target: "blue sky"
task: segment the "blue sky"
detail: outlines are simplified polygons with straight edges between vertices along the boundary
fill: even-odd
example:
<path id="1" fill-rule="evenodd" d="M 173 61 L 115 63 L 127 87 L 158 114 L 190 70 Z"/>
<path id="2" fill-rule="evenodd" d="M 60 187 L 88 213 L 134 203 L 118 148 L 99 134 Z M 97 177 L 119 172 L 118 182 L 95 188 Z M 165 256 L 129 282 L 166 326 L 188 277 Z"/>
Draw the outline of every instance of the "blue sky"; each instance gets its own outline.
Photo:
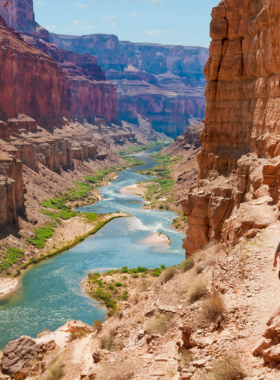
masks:
<path id="1" fill-rule="evenodd" d="M 220 0 L 34 0 L 35 16 L 37 22 L 44 27 L 55 33 L 62 34 L 81 35 L 98 33 L 111 34 L 116 34 L 120 40 L 128 40 L 134 42 L 152 42 L 166 44 L 175 44 L 208 47 L 210 42 L 209 33 L 209 28 L 211 9 L 218 4 Z"/>

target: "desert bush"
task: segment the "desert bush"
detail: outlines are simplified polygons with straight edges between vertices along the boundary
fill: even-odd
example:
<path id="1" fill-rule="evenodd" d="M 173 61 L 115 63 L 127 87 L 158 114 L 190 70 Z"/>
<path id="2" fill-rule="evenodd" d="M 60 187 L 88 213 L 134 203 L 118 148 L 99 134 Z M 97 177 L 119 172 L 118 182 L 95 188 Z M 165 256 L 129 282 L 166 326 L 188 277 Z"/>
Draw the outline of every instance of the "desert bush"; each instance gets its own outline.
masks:
<path id="1" fill-rule="evenodd" d="M 215 293 L 210 295 L 203 301 L 201 310 L 198 317 L 198 321 L 200 325 L 208 325 L 217 321 L 218 318 L 222 316 L 225 312 L 226 310 L 224 302 L 222 298 L 218 293 Z"/>
<path id="2" fill-rule="evenodd" d="M 63 361 L 58 352 L 54 352 L 50 357 L 48 361 L 47 360 L 46 370 L 43 375 L 43 380 L 59 380 L 65 374 Z"/>
<path id="3" fill-rule="evenodd" d="M 128 380 L 132 378 L 137 371 L 137 365 L 135 362 L 130 359 L 131 360 L 128 359 L 124 360 L 119 360 L 111 364 L 112 363 L 103 364 L 103 366 L 99 369 L 98 374 L 96 380 Z"/>
<path id="4" fill-rule="evenodd" d="M 166 269 L 165 269 L 163 273 L 161 274 L 160 279 L 166 283 L 167 282 L 171 279 L 173 278 L 176 273 L 176 268 L 174 267 L 170 267 Z"/>
<path id="5" fill-rule="evenodd" d="M 203 266 L 199 265 L 198 264 L 195 268 L 196 274 L 198 275 L 203 272 L 204 268 Z"/>
<path id="6" fill-rule="evenodd" d="M 158 334 L 163 334 L 168 330 L 172 323 L 172 317 L 169 316 L 163 313 L 161 313 L 157 312 L 146 324 L 145 329 L 146 330 L 148 334 L 155 334 L 160 333 Z"/>
<path id="7" fill-rule="evenodd" d="M 97 331 L 100 331 L 102 328 L 102 321 L 98 320 L 95 320 L 93 324 L 93 329 Z"/>
<path id="8" fill-rule="evenodd" d="M 189 303 L 193 303 L 199 300 L 207 294 L 207 290 L 206 285 L 204 280 L 199 277 L 193 280 L 188 290 L 187 295 L 187 296 Z"/>
<path id="9" fill-rule="evenodd" d="M 214 366 L 213 370 L 209 373 L 200 376 L 200 380 L 240 380 L 244 379 L 247 375 L 240 362 L 239 356 L 226 354 L 218 360 Z"/>
<path id="10" fill-rule="evenodd" d="M 70 334 L 68 338 L 68 342 L 70 342 L 77 339 L 80 339 L 88 335 L 89 333 L 89 332 L 82 328 L 78 328 L 75 332 L 70 332 Z"/>
<path id="11" fill-rule="evenodd" d="M 185 272 L 191 269 L 192 269 L 195 264 L 193 257 L 190 257 L 185 260 L 181 262 L 180 267 L 181 268 L 183 272 Z"/>
<path id="12" fill-rule="evenodd" d="M 123 349 L 124 347 L 123 341 L 122 339 L 117 337 L 112 334 L 107 334 L 100 337 L 100 348 L 102 349 L 106 349 L 110 351 L 118 351 Z"/>

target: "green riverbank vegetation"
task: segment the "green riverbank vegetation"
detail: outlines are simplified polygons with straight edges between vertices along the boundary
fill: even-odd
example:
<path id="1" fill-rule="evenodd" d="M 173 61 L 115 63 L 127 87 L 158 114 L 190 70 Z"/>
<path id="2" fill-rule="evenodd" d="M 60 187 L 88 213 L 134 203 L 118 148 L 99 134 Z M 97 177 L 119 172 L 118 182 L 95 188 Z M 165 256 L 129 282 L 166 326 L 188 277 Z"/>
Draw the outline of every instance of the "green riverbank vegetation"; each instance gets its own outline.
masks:
<path id="1" fill-rule="evenodd" d="M 176 184 L 172 177 L 173 167 L 183 159 L 181 155 L 172 156 L 170 155 L 163 155 L 159 152 L 152 155 L 152 159 L 160 163 L 151 169 L 138 171 L 138 173 L 155 177 L 149 180 L 138 182 L 146 188 L 145 199 L 147 202 L 144 206 L 145 209 L 156 209 L 176 212 L 179 216 L 173 220 L 172 226 L 179 231 L 185 231 L 187 219 L 183 214 L 183 212 L 179 204 L 174 201 L 174 193 L 172 190 Z"/>
<path id="2" fill-rule="evenodd" d="M 174 141 L 173 139 L 169 138 L 167 141 L 165 140 L 154 141 L 150 142 L 146 145 L 139 146 L 127 148 L 128 149 L 118 151 L 117 153 L 122 156 L 124 156 L 128 154 L 134 154 L 146 152 L 151 150 L 156 147 L 161 146 L 166 146 L 170 144 Z"/>
<path id="3" fill-rule="evenodd" d="M 166 268 L 164 264 L 157 268 L 149 269 L 141 267 L 130 269 L 125 266 L 121 269 L 115 270 L 110 270 L 103 273 L 94 272 L 88 274 L 87 278 L 83 281 L 83 286 L 87 294 L 92 298 L 98 301 L 108 309 L 108 318 L 121 310 L 124 305 L 128 302 L 137 303 L 141 293 L 153 289 L 159 288 L 164 284 L 170 281 L 176 274 L 190 272 L 190 279 L 187 287 L 185 293 L 187 303 L 189 299 L 198 289 L 201 280 L 200 273 L 195 269 L 200 266 L 205 257 L 199 255 L 190 258 L 183 261 L 179 264 Z M 208 291 L 203 288 L 205 290 L 201 297 L 205 296 Z"/>
<path id="4" fill-rule="evenodd" d="M 0 247 L 0 274 L 13 276 L 14 277 L 19 275 L 21 270 L 26 268 L 31 265 L 61 253 L 69 249 L 85 239 L 87 237 L 96 232 L 112 219 L 119 216 L 110 216 L 108 220 L 104 221 L 104 215 L 99 215 L 92 213 L 82 213 L 74 209 L 97 202 L 100 198 L 98 187 L 108 184 L 108 181 L 112 181 L 119 171 L 137 165 L 144 163 L 134 158 L 125 159 L 126 163 L 125 167 L 117 168 L 113 166 L 102 169 L 91 175 L 84 176 L 81 181 L 73 181 L 73 187 L 69 187 L 66 191 L 59 191 L 53 197 L 43 200 L 40 204 L 41 208 L 40 213 L 46 217 L 46 221 L 43 225 L 39 225 L 33 232 L 26 236 L 26 233 L 21 232 L 19 242 L 13 247 L 6 246 Z M 42 254 L 41 250 L 45 248 L 48 240 L 54 237 L 56 229 L 64 222 L 72 218 L 76 218 L 78 216 L 89 223 L 94 223 L 93 229 L 88 233 L 80 237 L 76 237 L 70 244 L 66 244 L 59 248 L 53 245 L 53 251 L 47 254 Z"/>

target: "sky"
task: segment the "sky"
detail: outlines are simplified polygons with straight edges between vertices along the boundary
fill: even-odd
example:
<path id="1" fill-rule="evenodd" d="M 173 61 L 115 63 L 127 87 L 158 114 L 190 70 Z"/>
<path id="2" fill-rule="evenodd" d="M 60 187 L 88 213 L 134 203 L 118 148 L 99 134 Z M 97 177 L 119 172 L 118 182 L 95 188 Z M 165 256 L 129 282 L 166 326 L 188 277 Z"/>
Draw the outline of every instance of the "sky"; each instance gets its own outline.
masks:
<path id="1" fill-rule="evenodd" d="M 42 26 L 55 34 L 82 35 L 99 33 L 104 34 L 115 34 L 123 41 L 157 43 L 175 45 L 196 46 L 209 47 L 209 24 L 211 20 L 211 9 L 218 4 L 220 0 L 34 0 L 35 19 Z"/>

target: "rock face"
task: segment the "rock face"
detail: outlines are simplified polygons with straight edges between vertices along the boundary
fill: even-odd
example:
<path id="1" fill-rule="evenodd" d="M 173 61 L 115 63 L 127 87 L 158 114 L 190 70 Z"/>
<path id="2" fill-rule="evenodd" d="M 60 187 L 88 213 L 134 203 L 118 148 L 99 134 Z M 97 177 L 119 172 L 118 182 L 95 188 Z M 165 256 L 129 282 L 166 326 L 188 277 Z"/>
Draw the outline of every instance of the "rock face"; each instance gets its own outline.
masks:
<path id="1" fill-rule="evenodd" d="M 1 106 L 0 115 L 0 119 L 4 119 L 13 118 L 19 114 L 24 113 L 34 118 L 43 124 L 46 119 L 57 119 L 63 116 L 71 116 L 67 106 L 67 96 L 65 76 L 56 64 L 53 59 L 47 56 L 23 41 L 19 34 L 15 32 L 5 23 L 4 19 L 0 15 L 0 34 L 1 38 L 0 57 L 2 65 L 1 68 L 1 79 L 0 100 Z"/>
<path id="2" fill-rule="evenodd" d="M 22 162 L 15 157 L 9 156 L 11 155 L 5 153 L 0 150 L 0 228 L 1 228 L 8 224 L 17 224 L 17 218 L 18 214 L 23 208 L 23 196 L 24 190 L 23 181 L 22 166 Z"/>
<path id="3" fill-rule="evenodd" d="M 279 159 L 280 145 L 278 111 L 280 101 L 279 80 L 280 70 L 278 51 L 280 46 L 277 34 L 279 19 L 279 7 L 275 1 L 259 2 L 249 2 L 245 0 L 228 0 L 213 8 L 210 28 L 211 42 L 209 51 L 210 55 L 204 71 L 207 81 L 205 94 L 207 102 L 205 120 L 205 127 L 201 136 L 201 150 L 198 156 L 200 180 L 196 188 L 191 189 L 183 203 L 184 210 L 188 218 L 189 225 L 184 246 L 188 254 L 200 249 L 208 240 L 223 238 L 224 242 L 231 244 L 243 234 L 251 235 L 271 220 L 272 208 L 266 208 L 270 220 L 266 220 L 256 209 L 263 210 L 264 204 L 273 206 L 279 201 Z M 247 221 L 244 215 L 239 219 L 237 208 L 247 211 Z M 242 230 L 234 240 L 231 226 L 236 231 Z"/>
<path id="4" fill-rule="evenodd" d="M 107 81 L 103 70 L 97 64 L 96 58 L 90 55 L 81 55 L 68 52 L 50 43 L 49 38 L 49 33 L 38 25 L 34 20 L 33 1 L 21 1 L 17 0 L 5 8 L 1 9 L 0 13 L 5 19 L 9 26 L 21 32 L 28 44 L 24 43 L 20 35 L 9 28 L 1 17 L 0 33 L 2 40 L 0 56 L 4 66 L 1 75 L 3 85 L 2 89 L 5 94 L 1 100 L 2 110 L 0 117 L 14 117 L 23 112 L 42 124 L 51 127 L 57 122 L 63 123 L 61 116 L 91 120 L 95 117 L 101 117 L 111 121 L 116 121 L 117 117 L 116 100 L 116 91 L 113 85 Z M 27 94 L 23 97 L 12 93 L 7 97 L 6 85 L 16 83 L 11 88 L 19 93 L 22 86 Z M 32 78 L 25 75 L 21 76 L 21 81 L 18 80 L 18 73 L 31 72 Z M 14 97 L 17 101 L 10 101 Z M 41 49 L 45 54 L 40 53 Z M 29 46 L 33 45 L 36 49 Z"/>
<path id="5" fill-rule="evenodd" d="M 167 46 L 155 44 L 143 44 L 127 42 L 120 42 L 116 36 L 110 35 L 67 36 L 63 35 L 50 34 L 51 41 L 62 48 L 80 54 L 89 53 L 95 55 L 100 65 L 106 72 L 106 77 L 117 87 L 118 101 L 118 118 L 138 125 L 138 115 L 149 120 L 156 131 L 163 132 L 172 137 L 178 136 L 196 119 L 203 119 L 205 106 L 204 95 L 205 78 L 202 71 L 208 56 L 208 50 L 203 48 L 176 46 Z"/>

